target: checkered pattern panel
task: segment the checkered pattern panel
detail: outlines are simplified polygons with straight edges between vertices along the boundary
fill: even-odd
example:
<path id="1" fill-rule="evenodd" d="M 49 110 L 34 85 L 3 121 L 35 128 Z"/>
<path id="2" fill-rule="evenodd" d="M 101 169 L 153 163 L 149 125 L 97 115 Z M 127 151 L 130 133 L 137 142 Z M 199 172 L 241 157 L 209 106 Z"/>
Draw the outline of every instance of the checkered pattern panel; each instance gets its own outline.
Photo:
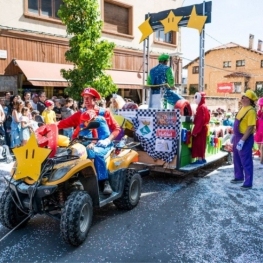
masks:
<path id="1" fill-rule="evenodd" d="M 144 150 L 154 159 L 160 159 L 166 162 L 171 162 L 175 156 L 177 152 L 177 142 L 179 138 L 180 129 L 181 123 L 180 111 L 176 109 L 169 110 L 155 109 L 138 109 L 136 117 L 134 121 L 134 125 L 136 130 L 136 134 Z M 151 138 L 146 138 L 143 136 L 139 135 L 137 130 L 140 124 L 139 119 L 140 116 L 145 117 L 153 117 L 153 129 L 152 133 Z M 162 125 L 157 122 L 157 113 L 159 112 L 168 113 L 173 112 L 176 117 L 176 121 L 167 125 Z M 166 141 L 170 141 L 170 145 L 172 145 L 171 151 L 167 152 L 160 151 L 156 151 L 156 139 L 162 139 Z M 175 132 L 175 138 L 170 138 L 160 137 L 160 135 L 157 135 L 157 129 L 163 129 Z"/>

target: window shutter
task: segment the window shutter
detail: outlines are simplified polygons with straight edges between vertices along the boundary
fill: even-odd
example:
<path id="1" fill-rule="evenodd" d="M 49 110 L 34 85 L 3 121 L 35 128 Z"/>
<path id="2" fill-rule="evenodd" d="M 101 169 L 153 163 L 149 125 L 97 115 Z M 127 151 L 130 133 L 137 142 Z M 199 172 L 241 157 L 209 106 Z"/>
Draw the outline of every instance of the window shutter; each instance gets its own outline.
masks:
<path id="1" fill-rule="evenodd" d="M 107 30 L 113 31 L 124 34 L 129 34 L 129 11 L 127 8 L 109 3 L 108 2 L 104 2 L 104 29 Z"/>

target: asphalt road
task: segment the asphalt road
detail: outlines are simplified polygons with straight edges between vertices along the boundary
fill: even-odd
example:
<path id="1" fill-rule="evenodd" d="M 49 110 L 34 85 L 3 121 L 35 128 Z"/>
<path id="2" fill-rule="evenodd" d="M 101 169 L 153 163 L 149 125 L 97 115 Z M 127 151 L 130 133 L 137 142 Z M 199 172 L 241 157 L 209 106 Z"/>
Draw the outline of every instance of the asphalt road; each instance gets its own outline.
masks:
<path id="1" fill-rule="evenodd" d="M 117 210 L 112 203 L 94 211 L 93 223 L 87 239 L 83 245 L 77 248 L 71 247 L 63 243 L 59 230 L 59 222 L 45 216 L 38 216 L 32 219 L 25 228 L 11 233 L 5 240 L 0 243 L 0 262 L 185 262 L 208 262 L 263 263 L 263 169 L 259 169 L 258 160 L 254 160 L 255 173 L 254 186 L 252 190 L 242 191 L 238 185 L 228 183 L 233 175 L 233 166 L 223 166 L 203 177 L 189 176 L 185 178 L 169 178 L 163 175 L 150 176 L 143 178 L 143 193 L 139 204 L 134 210 L 126 212 Z M 0 238 L 9 231 L 5 228 L 0 226 Z M 205 174 L 209 170 L 203 170 L 200 174 Z M 1 170 L 3 175 L 4 170 L 2 166 Z"/>

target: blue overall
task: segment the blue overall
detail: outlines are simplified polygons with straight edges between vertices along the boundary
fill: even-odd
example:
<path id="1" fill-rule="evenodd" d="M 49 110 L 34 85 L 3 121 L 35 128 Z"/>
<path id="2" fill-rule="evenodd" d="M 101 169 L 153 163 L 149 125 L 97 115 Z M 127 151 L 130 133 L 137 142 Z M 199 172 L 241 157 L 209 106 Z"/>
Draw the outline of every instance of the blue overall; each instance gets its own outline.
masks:
<path id="1" fill-rule="evenodd" d="M 245 112 L 245 115 L 240 119 L 241 120 L 235 119 L 233 131 L 234 131 L 233 151 L 234 167 L 234 173 L 235 179 L 240 180 L 244 180 L 243 186 L 252 187 L 253 181 L 253 165 L 252 150 L 254 142 L 254 137 L 252 133 L 246 140 L 243 145 L 242 150 L 238 151 L 236 147 L 238 143 L 243 136 L 243 134 L 239 132 L 239 127 L 240 123 L 246 114 Z"/>
<path id="2" fill-rule="evenodd" d="M 94 164 L 98 177 L 99 182 L 100 181 L 109 179 L 108 178 L 108 173 L 106 165 L 105 156 L 112 148 L 114 143 L 110 143 L 108 146 L 104 147 L 95 145 L 93 149 L 87 149 L 87 154 L 89 159 L 94 159 Z M 97 129 L 98 135 L 98 139 L 101 140 L 108 138 L 110 134 L 110 131 L 107 123 L 104 117 L 103 118 L 105 111 L 102 107 L 99 111 L 99 116 L 95 117 L 95 121 L 99 121 L 100 125 Z M 92 138 L 92 132 L 88 130 L 84 130 L 80 132 L 80 135 L 84 136 L 88 138 Z"/>

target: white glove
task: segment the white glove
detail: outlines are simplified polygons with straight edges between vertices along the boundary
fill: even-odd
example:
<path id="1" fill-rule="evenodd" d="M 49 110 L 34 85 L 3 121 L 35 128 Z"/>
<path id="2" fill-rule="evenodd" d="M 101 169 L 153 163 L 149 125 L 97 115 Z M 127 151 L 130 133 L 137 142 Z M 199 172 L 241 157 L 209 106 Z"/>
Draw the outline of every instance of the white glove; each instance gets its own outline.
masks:
<path id="1" fill-rule="evenodd" d="M 230 143 L 233 144 L 234 142 L 234 134 L 232 134 L 230 138 Z"/>
<path id="2" fill-rule="evenodd" d="M 97 143 L 97 146 L 106 147 L 111 143 L 111 140 L 108 138 L 107 138 L 103 140 L 99 140 Z"/>
<path id="3" fill-rule="evenodd" d="M 238 151 L 241 151 L 243 147 L 244 143 L 244 141 L 242 140 L 240 140 L 237 145 L 236 148 Z"/>

